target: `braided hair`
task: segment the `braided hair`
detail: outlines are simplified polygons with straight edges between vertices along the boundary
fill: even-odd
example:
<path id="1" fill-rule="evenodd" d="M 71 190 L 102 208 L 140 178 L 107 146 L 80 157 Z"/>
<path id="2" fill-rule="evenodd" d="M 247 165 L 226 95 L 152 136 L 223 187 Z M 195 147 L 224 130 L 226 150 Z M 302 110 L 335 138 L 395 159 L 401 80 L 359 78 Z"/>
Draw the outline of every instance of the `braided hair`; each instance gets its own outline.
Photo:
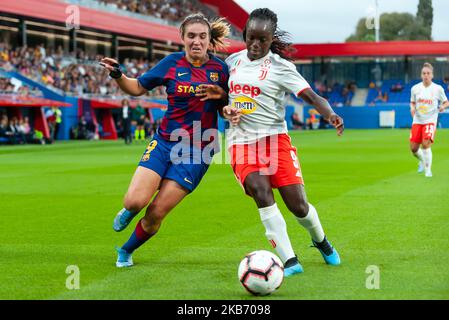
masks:
<path id="1" fill-rule="evenodd" d="M 258 19 L 264 21 L 268 21 L 271 23 L 273 39 L 270 49 L 273 53 L 277 54 L 284 59 L 291 60 L 287 54 L 293 50 L 291 46 L 290 37 L 290 33 L 279 29 L 277 24 L 278 20 L 277 16 L 274 12 L 267 8 L 259 8 L 252 11 L 250 15 L 243 31 L 243 38 L 246 42 L 246 32 L 248 24 L 251 20 Z"/>

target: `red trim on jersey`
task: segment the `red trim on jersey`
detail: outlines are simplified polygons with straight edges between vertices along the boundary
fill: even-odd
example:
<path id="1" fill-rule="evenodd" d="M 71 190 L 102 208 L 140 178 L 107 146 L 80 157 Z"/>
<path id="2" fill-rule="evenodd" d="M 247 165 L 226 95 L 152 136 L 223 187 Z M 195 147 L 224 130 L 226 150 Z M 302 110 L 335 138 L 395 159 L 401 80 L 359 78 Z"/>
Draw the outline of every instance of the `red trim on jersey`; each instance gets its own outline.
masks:
<path id="1" fill-rule="evenodd" d="M 305 88 L 301 90 L 297 93 L 296 97 L 299 97 L 301 93 L 303 93 L 305 90 L 310 89 L 312 88 L 310 87 L 306 87 L 308 88 Z"/>

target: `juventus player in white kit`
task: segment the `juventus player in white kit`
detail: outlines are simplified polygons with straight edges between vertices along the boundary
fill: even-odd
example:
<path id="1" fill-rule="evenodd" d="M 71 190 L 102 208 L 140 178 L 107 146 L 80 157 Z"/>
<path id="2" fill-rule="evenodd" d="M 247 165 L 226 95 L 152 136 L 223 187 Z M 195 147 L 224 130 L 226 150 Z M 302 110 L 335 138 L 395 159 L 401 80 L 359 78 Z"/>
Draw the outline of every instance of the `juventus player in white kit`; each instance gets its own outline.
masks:
<path id="1" fill-rule="evenodd" d="M 410 147 L 414 156 L 419 159 L 419 165 L 418 172 L 425 171 L 425 177 L 432 177 L 431 167 L 432 163 L 432 155 L 431 146 L 434 142 L 434 138 L 438 117 L 438 113 L 443 111 L 449 106 L 449 102 L 445 94 L 443 87 L 432 82 L 433 76 L 433 66 L 426 62 L 423 66 L 421 73 L 422 82 L 412 87 L 411 92 L 410 109 L 413 121 L 410 137 Z"/>
<path id="2" fill-rule="evenodd" d="M 265 235 L 284 263 L 284 273 L 286 277 L 303 272 L 303 268 L 294 252 L 287 232 L 286 223 L 275 201 L 272 189 L 277 188 L 289 210 L 295 215 L 298 222 L 310 233 L 313 246 L 319 250 L 326 263 L 332 265 L 340 265 L 340 258 L 337 252 L 326 238 L 315 208 L 307 200 L 300 168 L 296 153 L 296 148 L 292 146 L 285 120 L 285 110 L 283 102 L 286 93 L 293 93 L 315 107 L 325 119 L 337 128 L 338 136 L 343 133 L 343 120 L 333 112 L 326 100 L 316 94 L 298 72 L 293 64 L 284 58 L 284 53 L 290 44 L 283 40 L 285 33 L 277 29 L 277 15 L 268 9 L 256 9 L 250 15 L 243 33 L 247 49 L 232 55 L 226 59 L 230 71 L 229 86 L 229 95 L 230 105 L 224 108 L 224 114 L 234 125 L 226 133 L 233 171 L 247 194 L 255 200 L 261 219 L 266 231 Z M 199 93 L 207 97 L 214 91 L 209 89 L 209 93 Z"/>

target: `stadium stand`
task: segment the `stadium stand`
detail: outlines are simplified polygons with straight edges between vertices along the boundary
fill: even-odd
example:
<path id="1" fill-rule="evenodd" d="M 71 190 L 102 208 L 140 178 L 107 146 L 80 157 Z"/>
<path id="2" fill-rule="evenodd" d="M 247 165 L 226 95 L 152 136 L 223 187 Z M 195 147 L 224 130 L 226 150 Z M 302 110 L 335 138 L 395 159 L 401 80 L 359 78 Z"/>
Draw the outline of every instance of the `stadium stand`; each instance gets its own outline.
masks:
<path id="1" fill-rule="evenodd" d="M 30 0 L 17 0 L 4 3 L 0 9 L 0 91 L 3 95 L 2 103 L 11 103 L 14 95 L 24 102 L 23 97 L 42 98 L 71 107 L 62 109 L 63 121 L 59 139 L 68 139 L 79 124 L 81 117 L 88 115 L 95 128 L 95 136 L 105 139 L 116 139 L 120 133 L 120 120 L 118 116 L 122 95 L 114 81 L 108 81 L 108 74 L 98 66 L 99 59 L 104 56 L 117 57 L 127 75 L 134 77 L 144 72 L 167 54 L 182 49 L 177 26 L 186 14 L 200 11 L 209 17 L 224 16 L 233 24 L 234 35 L 239 41 L 231 39 L 229 51 L 217 53 L 222 58 L 243 48 L 241 40 L 241 31 L 248 15 L 234 1 L 203 0 L 199 1 L 171 0 L 144 1 L 122 0 L 45 0 L 31 11 Z M 379 111 L 393 109 L 397 111 L 396 127 L 408 126 L 408 105 L 410 89 L 418 80 L 420 67 L 427 59 L 435 65 L 435 81 L 449 89 L 449 69 L 446 56 L 449 52 L 449 42 L 399 42 L 324 44 L 295 44 L 291 57 L 298 70 L 309 82 L 314 90 L 327 99 L 333 107 L 346 116 L 346 127 L 379 127 Z M 146 110 L 153 124 L 164 114 L 164 91 L 156 88 L 141 99 L 131 99 L 132 106 L 140 106 Z M 292 116 L 295 112 L 300 117 L 296 120 L 306 123 L 309 116 L 308 107 L 299 99 L 292 97 L 287 102 L 286 118 L 288 125 L 292 127 Z M 76 4 L 82 17 L 79 29 L 67 29 L 65 8 L 71 4 Z M 14 115 L 20 121 L 35 112 L 25 108 L 0 106 L 0 112 L 11 120 Z M 45 139 L 48 135 L 43 118 L 41 127 Z M 367 112 L 368 117 L 352 116 L 360 112 Z M 372 72 L 377 65 L 382 72 L 377 75 Z M 34 128 L 37 122 L 33 116 L 29 120 Z M 49 107 L 43 104 L 40 108 L 44 111 Z"/>

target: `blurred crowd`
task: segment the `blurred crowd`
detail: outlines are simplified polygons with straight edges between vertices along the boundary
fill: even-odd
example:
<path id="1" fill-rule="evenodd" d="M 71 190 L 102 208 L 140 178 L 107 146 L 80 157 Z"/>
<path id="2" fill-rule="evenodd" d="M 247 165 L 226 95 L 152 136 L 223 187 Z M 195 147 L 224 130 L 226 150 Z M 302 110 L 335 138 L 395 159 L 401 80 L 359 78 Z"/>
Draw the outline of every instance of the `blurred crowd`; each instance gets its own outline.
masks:
<path id="1" fill-rule="evenodd" d="M 41 131 L 35 130 L 30 123 L 29 117 L 18 118 L 15 116 L 9 118 L 5 112 L 0 112 L 0 144 L 22 144 L 29 143 L 40 144 L 44 144 L 45 140 Z"/>
<path id="2" fill-rule="evenodd" d="M 181 23 L 186 16 L 193 13 L 201 13 L 209 19 L 210 21 L 217 17 L 217 13 L 197 0 L 94 0 L 101 4 L 106 5 L 110 8 L 118 9 L 149 16 L 151 16 L 177 24 Z M 231 24 L 231 38 L 242 40 L 242 33 L 235 29 Z"/>
<path id="3" fill-rule="evenodd" d="M 119 0 L 97 0 L 97 2 L 119 9 L 126 10 L 132 12 L 156 17 L 158 18 L 175 22 L 181 22 L 185 17 L 193 12 L 201 12 L 207 15 L 207 10 L 196 0 Z"/>
<path id="4" fill-rule="evenodd" d="M 347 81 L 344 85 L 336 82 L 331 85 L 327 85 L 327 81 L 321 82 L 317 80 L 314 84 L 315 91 L 321 96 L 327 100 L 332 107 L 351 106 L 354 95 L 357 89 L 357 84 L 353 81 Z"/>
<path id="5" fill-rule="evenodd" d="M 61 46 L 56 49 L 46 48 L 42 45 L 34 47 L 19 47 L 13 48 L 7 43 L 0 43 L 0 67 L 8 71 L 16 70 L 25 76 L 51 87 L 61 90 L 66 94 L 80 95 L 87 94 L 92 94 L 112 96 L 122 94 L 116 83 L 108 78 L 108 72 L 103 69 L 98 63 L 103 56 L 98 55 L 90 56 L 79 50 L 74 54 L 64 54 Z M 143 73 L 153 66 L 156 62 L 141 58 L 142 59 L 125 59 L 121 66 L 126 74 L 131 77 L 135 77 Z M 29 89 L 20 85 L 20 82 L 14 83 L 7 79 L 2 79 L 0 82 L 0 91 L 26 94 Z M 165 94 L 161 88 L 157 88 L 146 94 L 150 96 L 162 96 Z"/>

